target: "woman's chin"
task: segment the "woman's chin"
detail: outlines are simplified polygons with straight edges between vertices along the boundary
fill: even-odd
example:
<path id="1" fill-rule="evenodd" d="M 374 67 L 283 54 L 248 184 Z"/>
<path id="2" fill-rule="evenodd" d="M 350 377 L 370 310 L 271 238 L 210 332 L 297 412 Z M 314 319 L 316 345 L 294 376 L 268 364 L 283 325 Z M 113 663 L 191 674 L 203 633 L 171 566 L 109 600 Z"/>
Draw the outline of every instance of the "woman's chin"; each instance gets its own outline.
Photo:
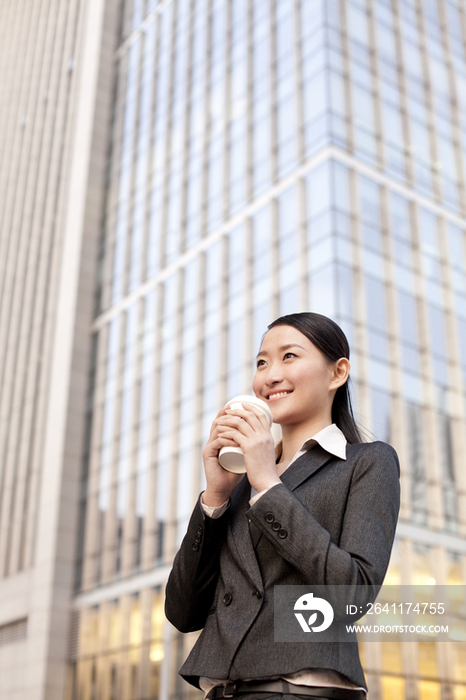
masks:
<path id="1" fill-rule="evenodd" d="M 286 411 L 282 411 L 277 409 L 275 411 L 271 406 L 271 410 L 273 418 L 273 423 L 281 425 L 285 425 L 290 422 L 293 422 L 292 416 Z"/>

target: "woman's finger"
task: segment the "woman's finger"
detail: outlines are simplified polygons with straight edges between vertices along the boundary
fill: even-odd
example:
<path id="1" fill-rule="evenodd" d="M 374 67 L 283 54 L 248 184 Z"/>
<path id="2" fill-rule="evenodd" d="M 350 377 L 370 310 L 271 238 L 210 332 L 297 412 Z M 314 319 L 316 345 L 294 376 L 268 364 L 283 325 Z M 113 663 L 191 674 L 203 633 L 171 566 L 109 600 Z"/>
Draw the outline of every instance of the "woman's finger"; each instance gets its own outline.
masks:
<path id="1" fill-rule="evenodd" d="M 220 417 L 225 415 L 225 408 L 221 408 L 218 412 L 213 420 L 210 432 L 210 437 L 212 437 L 214 431 L 217 423 L 217 421 Z"/>
<path id="2" fill-rule="evenodd" d="M 270 431 L 270 427 L 266 416 L 264 412 L 260 410 L 257 406 L 245 402 L 243 405 L 246 410 L 255 414 L 255 415 L 263 427 L 268 431 Z"/>
<path id="3" fill-rule="evenodd" d="M 222 435 L 215 438 L 217 439 L 212 442 L 212 445 L 219 449 L 220 447 L 225 446 L 233 446 L 237 447 L 239 446 L 237 442 L 233 439 L 232 438 L 228 438 L 224 435 Z"/>
<path id="4" fill-rule="evenodd" d="M 234 415 L 240 417 L 252 427 L 256 432 L 262 428 L 263 429 L 269 431 L 270 430 L 266 416 L 257 408 L 251 404 L 243 404 L 244 408 L 242 409 L 226 409 L 226 415 L 229 416 Z"/>
<path id="5" fill-rule="evenodd" d="M 228 443 L 238 447 L 242 447 L 243 441 L 247 436 L 244 435 L 235 429 L 227 428 L 218 438 L 219 442 L 223 447 L 225 443 L 221 441 L 227 441 Z"/>
<path id="6" fill-rule="evenodd" d="M 246 420 L 241 417 L 234 415 L 230 415 L 219 419 L 217 423 L 220 430 L 225 427 L 232 428 L 237 430 L 247 437 L 252 435 L 255 431 L 253 426 Z"/>

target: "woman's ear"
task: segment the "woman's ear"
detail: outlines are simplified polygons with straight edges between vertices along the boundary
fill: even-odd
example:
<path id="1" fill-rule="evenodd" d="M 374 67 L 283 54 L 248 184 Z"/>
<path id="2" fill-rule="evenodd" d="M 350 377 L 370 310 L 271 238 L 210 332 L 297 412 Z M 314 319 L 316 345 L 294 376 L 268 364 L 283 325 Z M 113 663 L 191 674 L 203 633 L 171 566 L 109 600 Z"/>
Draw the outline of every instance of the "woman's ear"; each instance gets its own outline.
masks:
<path id="1" fill-rule="evenodd" d="M 343 385 L 347 381 L 349 374 L 351 366 L 349 360 L 345 356 L 336 361 L 333 367 L 333 377 L 330 386 L 331 389 L 336 389 Z"/>

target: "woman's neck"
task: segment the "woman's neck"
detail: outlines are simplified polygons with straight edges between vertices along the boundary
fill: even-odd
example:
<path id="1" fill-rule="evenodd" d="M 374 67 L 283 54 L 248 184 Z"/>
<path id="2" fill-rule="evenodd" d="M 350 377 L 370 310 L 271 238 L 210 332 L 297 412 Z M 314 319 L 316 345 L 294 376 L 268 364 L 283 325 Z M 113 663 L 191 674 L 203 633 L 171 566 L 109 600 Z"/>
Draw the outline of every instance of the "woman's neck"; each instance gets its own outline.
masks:
<path id="1" fill-rule="evenodd" d="M 301 447 L 305 441 L 309 439 L 326 427 L 332 424 L 331 417 L 323 417 L 309 423 L 297 425 L 286 425 L 282 426 L 282 449 L 279 463 L 285 470 L 296 453 Z"/>

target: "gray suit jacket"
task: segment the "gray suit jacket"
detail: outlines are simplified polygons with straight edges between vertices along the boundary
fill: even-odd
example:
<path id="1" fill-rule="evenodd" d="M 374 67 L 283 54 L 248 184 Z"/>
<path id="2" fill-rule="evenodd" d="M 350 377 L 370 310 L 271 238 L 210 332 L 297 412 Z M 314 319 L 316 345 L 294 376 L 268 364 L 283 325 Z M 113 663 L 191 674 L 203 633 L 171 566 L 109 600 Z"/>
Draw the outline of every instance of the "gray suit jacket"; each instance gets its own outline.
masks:
<path id="1" fill-rule="evenodd" d="M 250 485 L 245 477 L 232 493 L 230 509 L 217 520 L 206 517 L 198 501 L 191 518 L 187 533 L 176 556 L 166 589 L 166 616 L 179 631 L 204 629 L 179 674 L 196 687 L 201 676 L 223 679 L 259 679 L 286 675 L 306 669 L 332 669 L 343 674 L 357 685 L 366 686 L 356 643 L 274 643 L 273 585 L 291 584 L 296 585 L 317 584 L 381 586 L 388 565 L 399 509 L 399 463 L 395 450 L 384 442 L 347 444 L 347 461 L 332 455 L 318 445 L 295 461 L 281 476 L 282 483 L 272 488 L 250 507 Z M 255 529 L 256 549 L 251 538 L 250 526 Z"/>

